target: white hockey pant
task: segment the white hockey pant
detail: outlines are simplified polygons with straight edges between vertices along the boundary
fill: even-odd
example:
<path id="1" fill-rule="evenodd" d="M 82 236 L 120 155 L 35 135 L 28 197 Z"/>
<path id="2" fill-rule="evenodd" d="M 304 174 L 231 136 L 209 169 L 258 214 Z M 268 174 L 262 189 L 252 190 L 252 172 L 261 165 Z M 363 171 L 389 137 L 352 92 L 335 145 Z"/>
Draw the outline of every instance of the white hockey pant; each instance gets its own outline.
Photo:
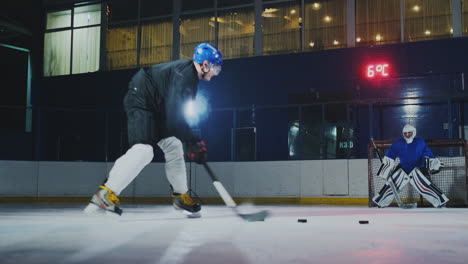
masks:
<path id="1" fill-rule="evenodd" d="M 116 195 L 119 195 L 153 159 L 153 146 L 146 144 L 135 144 L 122 156 L 118 159 L 116 161 L 109 174 L 109 178 L 105 184 L 105 186 L 112 190 Z M 174 192 L 181 193 L 186 193 L 188 189 L 185 163 L 183 154 L 183 146 L 181 141 L 174 137 L 169 137 L 159 141 L 158 145 L 164 153 L 166 162 L 165 169 L 167 178 L 172 187 Z"/>
<path id="2" fill-rule="evenodd" d="M 109 173 L 109 176 L 105 186 L 112 190 L 118 196 L 134 179 L 143 169 L 147 165 L 152 161 L 154 155 L 152 146 L 147 144 L 135 144 L 123 155 L 117 160 Z"/>
<path id="3" fill-rule="evenodd" d="M 419 193 L 435 207 L 438 207 L 448 202 L 449 199 L 434 185 L 428 180 L 418 168 L 413 169 L 413 170 L 408 176 L 400 167 L 392 176 L 393 180 L 394 179 L 397 191 L 401 191 L 404 186 L 409 182 Z M 380 207 L 386 207 L 390 205 L 393 200 L 394 196 L 393 192 L 391 188 L 387 182 L 377 195 L 374 196 L 372 200 Z"/>
<path id="4" fill-rule="evenodd" d="M 184 157 L 183 145 L 181 141 L 175 137 L 171 137 L 160 140 L 157 145 L 161 148 L 164 153 L 166 162 L 165 165 L 165 169 L 167 178 L 171 186 L 172 186 L 173 192 L 182 194 L 188 192 L 187 182 L 187 178 L 186 167 Z"/>

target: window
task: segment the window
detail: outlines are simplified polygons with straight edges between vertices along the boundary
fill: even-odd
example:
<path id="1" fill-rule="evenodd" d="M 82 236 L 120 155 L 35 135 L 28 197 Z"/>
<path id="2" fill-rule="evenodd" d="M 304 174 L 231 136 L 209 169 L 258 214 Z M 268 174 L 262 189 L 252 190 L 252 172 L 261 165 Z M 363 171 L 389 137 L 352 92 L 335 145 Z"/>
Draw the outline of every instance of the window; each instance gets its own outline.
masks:
<path id="1" fill-rule="evenodd" d="M 172 57 L 173 37 L 173 31 L 172 20 L 162 20 L 146 24 L 142 24 L 141 33 L 141 40 L 140 63 L 141 66 L 148 66 L 159 63 L 170 61 Z"/>
<path id="2" fill-rule="evenodd" d="M 462 28 L 463 36 L 468 36 L 468 0 L 463 0 L 462 3 L 462 11 L 463 9 L 462 18 L 463 22 Z"/>
<path id="3" fill-rule="evenodd" d="M 62 31 L 49 33 L 45 33 L 44 62 L 44 76 L 52 76 L 70 74 L 70 64 L 71 58 L 70 54 L 71 46 L 71 30 Z"/>
<path id="4" fill-rule="evenodd" d="M 449 38 L 453 35 L 452 21 L 451 0 L 406 0 L 404 9 L 405 25 L 405 41 L 417 41 L 442 38 Z"/>
<path id="5" fill-rule="evenodd" d="M 44 39 L 44 76 L 53 76 L 80 73 L 93 72 L 99 70 L 100 46 L 100 36 L 101 8 L 100 4 L 91 5 L 76 7 L 73 9 L 47 13 L 46 31 Z"/>
<path id="6" fill-rule="evenodd" d="M 85 28 L 77 29 L 73 31 L 73 61 L 72 72 L 73 74 L 90 72 L 94 72 L 99 70 L 100 47 L 100 27 L 89 27 Z"/>
<path id="7" fill-rule="evenodd" d="M 401 39 L 400 0 L 357 0 L 356 5 L 356 46 L 361 46 L 382 44 L 395 43 L 399 43 Z"/>
<path id="8" fill-rule="evenodd" d="M 78 7 L 74 9 L 74 27 L 81 27 L 86 26 L 97 25 L 101 24 L 100 19 L 101 21 L 101 9 L 100 5 L 90 5 L 92 6 L 88 6 Z"/>
<path id="9" fill-rule="evenodd" d="M 279 5 L 265 5 L 262 13 L 263 21 L 263 54 L 267 55 L 283 53 L 288 53 L 299 52 L 301 49 L 301 28 L 302 18 L 300 17 L 301 11 L 299 2 L 293 1 L 295 2 L 290 2 Z"/>
<path id="10" fill-rule="evenodd" d="M 66 10 L 62 11 L 54 12 L 47 14 L 47 23 L 46 28 L 47 30 L 61 28 L 66 28 L 71 26 L 71 10 Z"/>
<path id="11" fill-rule="evenodd" d="M 137 25 L 116 25 L 114 26 L 109 26 L 107 33 L 106 47 L 107 53 L 106 60 L 107 69 L 110 70 L 132 68 L 137 66 Z"/>
<path id="12" fill-rule="evenodd" d="M 195 46 L 202 42 L 209 42 L 214 44 L 215 19 L 214 14 L 198 14 L 195 16 L 187 16 L 182 18 L 180 28 L 180 58 L 192 59 Z"/>
<path id="13" fill-rule="evenodd" d="M 219 14 L 218 21 L 219 28 L 218 31 L 218 47 L 223 54 L 224 58 L 237 58 L 250 56 L 254 56 L 254 9 L 253 8 L 236 9 L 223 12 Z"/>
<path id="14" fill-rule="evenodd" d="M 346 47 L 346 0 L 314 1 L 306 1 L 305 12 L 305 41 L 304 39 L 305 50 L 318 50 L 325 49 L 342 48 Z"/>

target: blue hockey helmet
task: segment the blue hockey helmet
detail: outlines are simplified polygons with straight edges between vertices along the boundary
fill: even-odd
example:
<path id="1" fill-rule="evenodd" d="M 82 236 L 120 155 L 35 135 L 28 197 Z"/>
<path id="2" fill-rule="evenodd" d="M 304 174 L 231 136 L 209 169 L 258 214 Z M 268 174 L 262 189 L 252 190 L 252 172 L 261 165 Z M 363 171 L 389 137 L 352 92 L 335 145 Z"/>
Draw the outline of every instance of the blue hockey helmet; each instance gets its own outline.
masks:
<path id="1" fill-rule="evenodd" d="M 213 45 L 207 42 L 205 42 L 196 46 L 194 50 L 193 60 L 199 64 L 203 63 L 203 61 L 207 60 L 207 61 L 220 66 L 223 64 L 223 57 L 221 52 Z"/>

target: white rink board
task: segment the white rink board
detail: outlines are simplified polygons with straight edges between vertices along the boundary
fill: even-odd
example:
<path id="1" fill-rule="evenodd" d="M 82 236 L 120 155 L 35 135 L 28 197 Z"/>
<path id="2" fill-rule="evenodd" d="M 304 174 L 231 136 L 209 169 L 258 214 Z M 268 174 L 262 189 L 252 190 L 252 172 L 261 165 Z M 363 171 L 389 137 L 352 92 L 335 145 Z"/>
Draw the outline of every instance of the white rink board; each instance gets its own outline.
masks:
<path id="1" fill-rule="evenodd" d="M 324 186 L 323 193 L 326 195 L 335 195 L 344 196 L 348 195 L 348 160 L 323 160 L 323 169 L 324 181 L 323 188 Z"/>
<path id="2" fill-rule="evenodd" d="M 325 196 L 364 197 L 368 196 L 367 160 L 325 160 L 291 161 L 245 162 L 217 162 L 209 163 L 213 170 L 232 197 L 321 197 Z M 88 196 L 96 191 L 98 185 L 102 184 L 114 163 L 80 162 L 35 162 L 13 161 L 0 161 L 2 166 L 0 170 L 2 183 L 0 187 L 0 197 L 22 196 L 27 197 L 59 197 L 77 197 Z M 169 184 L 166 178 L 163 163 L 151 163 L 140 174 L 121 194 L 122 197 L 167 197 L 170 192 Z M 213 186 L 209 177 L 202 166 L 191 163 L 191 178 L 192 188 L 200 197 L 218 197 L 217 193 Z M 190 171 L 190 164 L 187 163 L 187 175 Z"/>
<path id="3" fill-rule="evenodd" d="M 97 186 L 101 184 L 105 178 L 107 168 L 105 163 L 81 162 L 39 162 L 38 177 L 38 197 L 60 197 L 85 196 L 95 192 L 97 190 Z"/>
<path id="4" fill-rule="evenodd" d="M 33 197 L 37 196 L 38 162 L 18 161 L 0 161 L 0 196 L 8 196 L 12 197 L 21 196 L 26 196 Z"/>

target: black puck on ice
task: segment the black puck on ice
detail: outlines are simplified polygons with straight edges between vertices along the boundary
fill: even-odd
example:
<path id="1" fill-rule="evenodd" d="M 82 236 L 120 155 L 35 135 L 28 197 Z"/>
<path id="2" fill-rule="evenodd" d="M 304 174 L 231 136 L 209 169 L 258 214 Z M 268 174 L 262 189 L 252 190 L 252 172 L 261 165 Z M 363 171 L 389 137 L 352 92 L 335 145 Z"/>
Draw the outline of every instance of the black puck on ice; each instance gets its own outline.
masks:
<path id="1" fill-rule="evenodd" d="M 359 224 L 369 224 L 369 221 L 367 220 L 361 220 L 360 219 Z"/>
<path id="2" fill-rule="evenodd" d="M 298 219 L 298 222 L 301 223 L 306 223 L 307 221 L 307 219 Z"/>

